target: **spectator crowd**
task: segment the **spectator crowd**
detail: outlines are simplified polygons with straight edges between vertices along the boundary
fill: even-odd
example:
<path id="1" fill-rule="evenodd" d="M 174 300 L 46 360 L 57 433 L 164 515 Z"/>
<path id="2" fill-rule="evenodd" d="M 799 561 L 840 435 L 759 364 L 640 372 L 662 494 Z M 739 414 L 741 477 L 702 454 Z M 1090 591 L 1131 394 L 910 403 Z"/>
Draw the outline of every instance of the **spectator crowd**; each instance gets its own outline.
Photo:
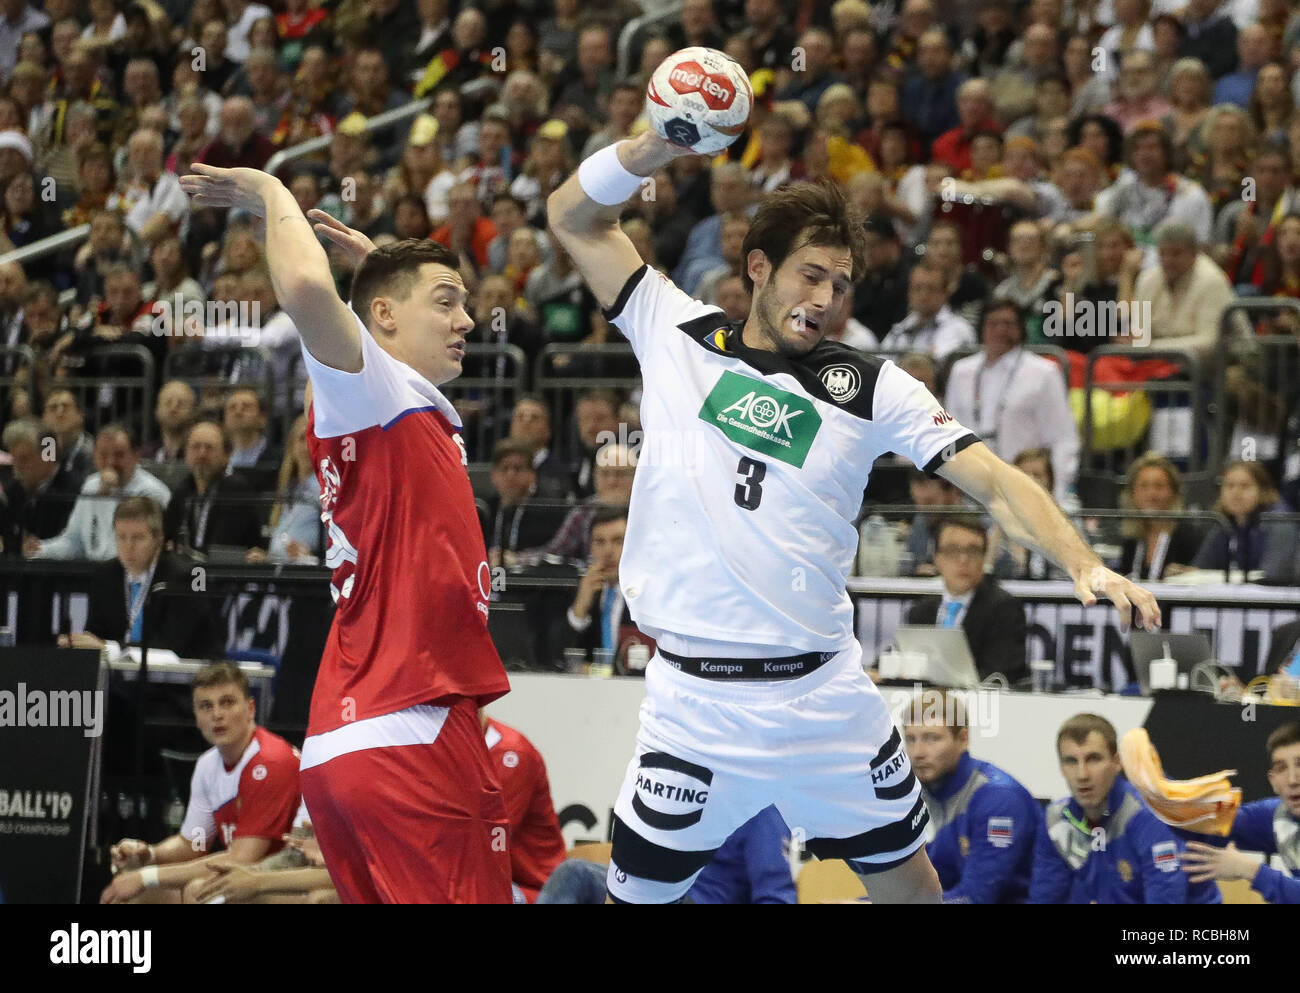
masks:
<path id="1" fill-rule="evenodd" d="M 162 547 L 185 560 L 319 564 L 324 558 L 297 330 L 278 306 L 255 216 L 191 206 L 177 180 L 194 163 L 274 170 L 304 209 L 324 209 L 376 241 L 431 237 L 457 252 L 476 321 L 462 379 L 446 388 L 460 411 L 492 567 L 576 569 L 578 597 L 551 612 L 561 642 L 607 649 L 625 623 L 614 566 L 639 448 L 637 368 L 546 224 L 546 198 L 586 155 L 640 131 L 646 78 L 666 55 L 689 44 L 722 48 L 748 71 L 756 100 L 748 129 L 719 157 L 678 157 L 627 204 L 622 224 L 646 262 L 738 322 L 749 314 L 743 244 L 763 194 L 797 179 L 829 179 L 865 212 L 870 257 L 831 339 L 899 361 L 999 453 L 1039 479 L 1124 572 L 1147 581 L 1201 568 L 1292 583 L 1300 579 L 1300 528 L 1281 515 L 1300 505 L 1300 318 L 1300 276 L 1300 18 L 1281 2 L 986 0 L 970 6 L 937 0 L 684 0 L 676 16 L 643 22 L 633 0 L 348 0 L 5 2 L 0 20 L 0 311 L 6 476 L 0 531 L 5 556 L 105 562 L 116 557 L 115 511 L 128 497 L 152 500 L 160 514 Z M 859 555 L 860 573 L 936 575 L 940 523 L 964 503 L 952 488 L 882 461 L 863 505 L 915 504 L 899 518 L 894 555 Z M 1058 578 L 1049 563 L 994 531 L 983 534 L 984 570 L 1000 578 Z M 398 120 L 374 118 L 420 99 L 429 105 Z M 152 533 L 155 516 L 136 506 L 127 515 Z M 335 275 L 345 296 L 350 275 L 340 256 Z"/>

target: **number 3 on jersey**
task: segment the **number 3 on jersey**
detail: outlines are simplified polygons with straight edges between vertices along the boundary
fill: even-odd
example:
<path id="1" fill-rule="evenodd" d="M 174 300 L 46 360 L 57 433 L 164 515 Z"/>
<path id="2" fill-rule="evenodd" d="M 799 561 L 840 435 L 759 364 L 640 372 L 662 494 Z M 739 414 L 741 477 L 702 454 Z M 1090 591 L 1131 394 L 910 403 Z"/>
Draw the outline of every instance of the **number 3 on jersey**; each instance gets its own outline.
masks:
<path id="1" fill-rule="evenodd" d="M 752 511 L 758 508 L 762 499 L 761 483 L 765 476 L 767 467 L 766 463 L 746 457 L 741 457 L 738 464 L 737 473 L 744 477 L 744 481 L 735 486 L 734 497 L 735 503 L 742 508 Z"/>

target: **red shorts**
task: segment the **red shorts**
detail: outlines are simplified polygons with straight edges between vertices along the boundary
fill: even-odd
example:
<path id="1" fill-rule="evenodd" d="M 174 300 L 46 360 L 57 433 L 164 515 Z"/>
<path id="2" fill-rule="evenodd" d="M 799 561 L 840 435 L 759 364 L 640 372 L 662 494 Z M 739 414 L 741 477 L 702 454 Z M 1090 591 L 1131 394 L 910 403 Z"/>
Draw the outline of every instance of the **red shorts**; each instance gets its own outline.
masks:
<path id="1" fill-rule="evenodd" d="M 475 704 L 463 699 L 451 707 L 433 743 L 369 748 L 340 755 L 300 773 L 301 789 L 332 880 L 342 903 L 512 903 L 507 808 L 494 776 Z"/>

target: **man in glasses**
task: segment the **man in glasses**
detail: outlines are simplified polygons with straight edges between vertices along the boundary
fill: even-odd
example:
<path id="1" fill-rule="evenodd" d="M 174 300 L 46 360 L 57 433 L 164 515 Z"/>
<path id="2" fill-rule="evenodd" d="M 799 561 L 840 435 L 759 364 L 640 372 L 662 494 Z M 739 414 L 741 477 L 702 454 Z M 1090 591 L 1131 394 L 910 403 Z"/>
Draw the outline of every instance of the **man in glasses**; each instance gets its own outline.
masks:
<path id="1" fill-rule="evenodd" d="M 913 603 L 907 614 L 908 624 L 962 627 L 966 634 L 981 680 L 996 672 L 1002 673 L 1011 685 L 1028 675 L 1026 660 L 1026 621 L 1023 607 L 990 576 L 984 576 L 983 565 L 988 542 L 986 529 L 976 520 L 949 518 L 939 526 L 936 543 L 935 565 L 943 581 L 944 591 L 941 596 L 924 597 Z"/>

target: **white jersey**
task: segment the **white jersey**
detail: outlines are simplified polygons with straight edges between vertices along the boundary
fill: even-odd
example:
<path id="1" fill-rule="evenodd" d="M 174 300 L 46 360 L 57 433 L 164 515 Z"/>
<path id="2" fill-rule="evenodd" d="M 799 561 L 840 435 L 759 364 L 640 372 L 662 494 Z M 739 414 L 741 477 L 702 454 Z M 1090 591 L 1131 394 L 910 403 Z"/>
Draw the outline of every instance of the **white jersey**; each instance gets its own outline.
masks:
<path id="1" fill-rule="evenodd" d="M 826 340 L 798 359 L 748 348 L 721 311 L 691 298 L 661 274 L 644 266 L 631 276 L 606 316 L 629 339 L 642 368 L 644 390 L 640 408 L 644 438 L 633 487 L 619 581 L 636 626 L 672 646 L 675 638 L 750 645 L 801 651 L 841 652 L 853 642 L 853 609 L 845 587 L 857 546 L 856 522 L 873 462 L 881 455 L 895 451 L 929 471 L 978 439 L 954 420 L 919 382 L 888 361 Z"/>

